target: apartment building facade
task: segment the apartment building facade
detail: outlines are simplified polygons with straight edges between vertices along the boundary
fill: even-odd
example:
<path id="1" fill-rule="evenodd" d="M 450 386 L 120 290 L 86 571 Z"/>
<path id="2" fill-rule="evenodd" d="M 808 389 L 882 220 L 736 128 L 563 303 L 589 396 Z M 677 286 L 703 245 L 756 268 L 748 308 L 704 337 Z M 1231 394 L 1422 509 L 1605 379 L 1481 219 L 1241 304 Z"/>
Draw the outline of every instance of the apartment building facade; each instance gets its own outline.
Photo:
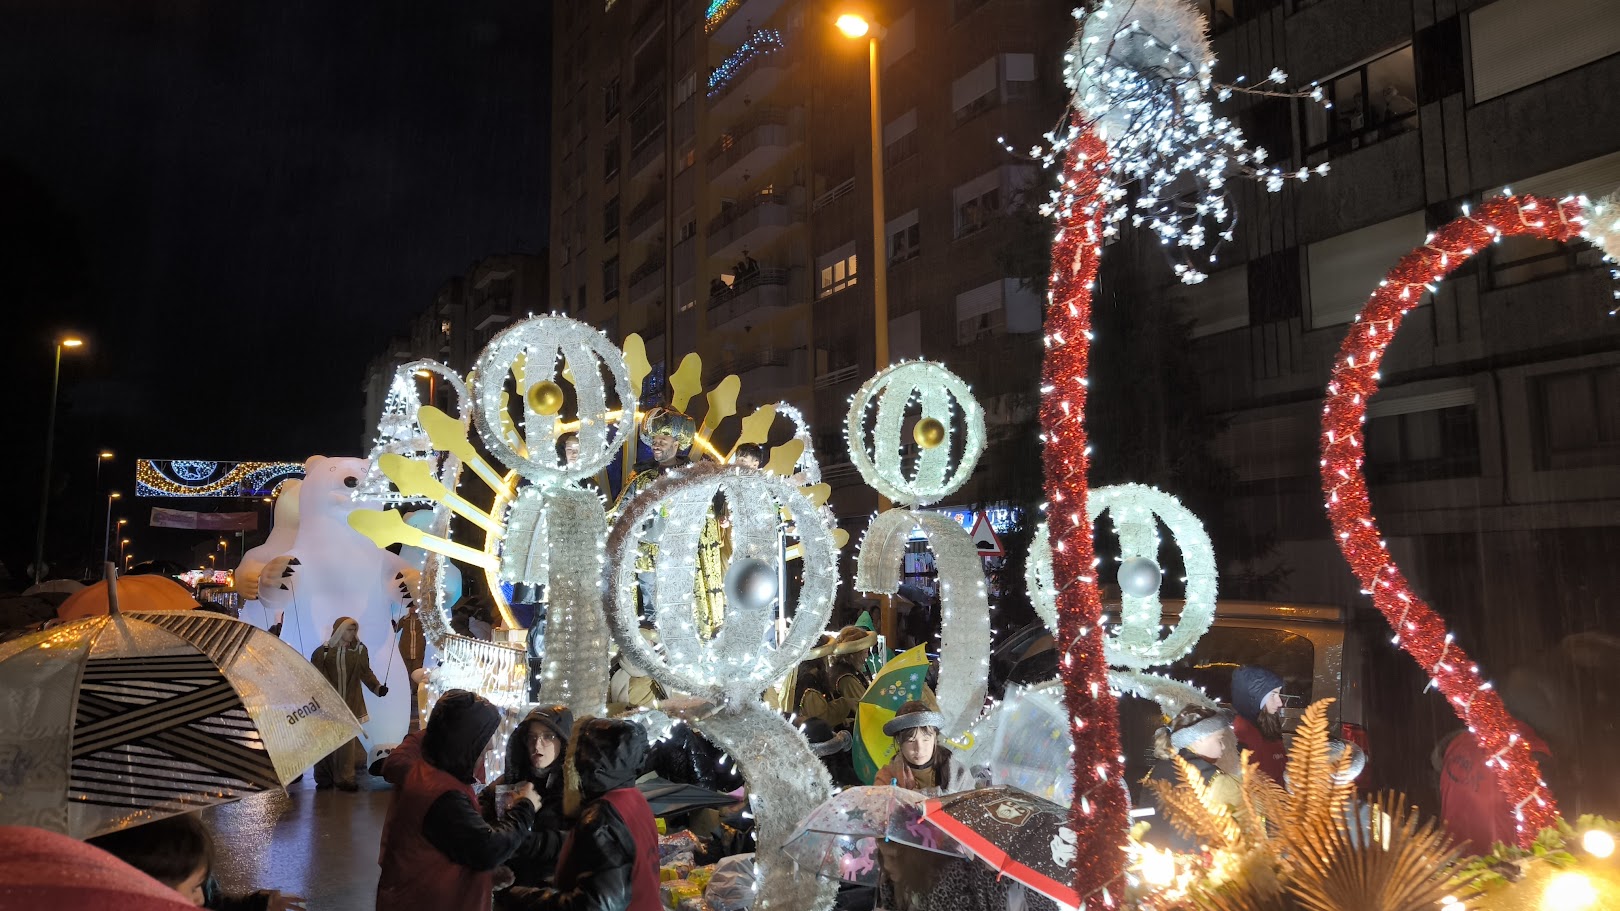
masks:
<path id="1" fill-rule="evenodd" d="M 1245 3 L 1215 0 L 1217 79 L 1284 68 L 1295 82 L 1323 85 L 1333 108 L 1285 98 L 1238 104 L 1238 115 L 1251 137 L 1293 168 L 1328 161 L 1332 172 L 1272 195 L 1252 187 L 1238 191 L 1239 232 L 1206 283 L 1178 287 L 1158 252 L 1140 244 L 1127 270 L 1147 296 L 1170 300 L 1190 322 L 1204 403 L 1230 419 L 1217 447 L 1240 477 L 1242 494 L 1230 505 L 1255 529 L 1277 535 L 1277 558 L 1288 571 L 1277 598 L 1340 604 L 1364 604 L 1329 532 L 1320 491 L 1317 444 L 1324 390 L 1333 361 L 1357 311 L 1389 267 L 1467 205 L 1503 191 L 1604 196 L 1620 184 L 1620 5 L 1598 0 L 1344 0 Z M 1517 238 L 1480 252 L 1407 317 L 1382 366 L 1382 389 L 1369 405 L 1365 466 L 1380 527 L 1409 578 L 1472 642 L 1492 641 L 1499 655 L 1528 656 L 1573 630 L 1614 629 L 1606 616 L 1620 589 L 1612 555 L 1620 545 L 1620 320 L 1610 316 L 1614 283 L 1592 247 Z"/>
<path id="2" fill-rule="evenodd" d="M 894 0 L 859 7 L 880 25 L 886 250 L 873 251 L 867 43 L 842 37 L 832 23 L 853 5 L 822 0 L 618 0 L 556 5 L 551 289 L 555 304 L 618 339 L 639 331 L 654 363 L 669 369 L 688 351 L 702 354 L 707 384 L 734 372 L 742 379 L 741 409 L 781 399 L 800 407 L 819 431 L 816 443 L 840 516 L 864 519 L 876 501 L 850 468 L 840 429 L 850 394 L 876 370 L 871 265 L 881 255 L 888 265 L 890 358 L 925 357 L 949 362 L 974 383 L 996 426 L 1009 427 L 1029 411 L 1015 393 L 1034 386 L 1039 357 L 1040 300 L 1005 274 L 998 226 L 1039 174 L 1036 167 L 1004 152 L 998 137 L 1027 146 L 1053 125 L 1064 108 L 1059 63 L 1071 27 L 1066 4 L 1049 0 Z"/>

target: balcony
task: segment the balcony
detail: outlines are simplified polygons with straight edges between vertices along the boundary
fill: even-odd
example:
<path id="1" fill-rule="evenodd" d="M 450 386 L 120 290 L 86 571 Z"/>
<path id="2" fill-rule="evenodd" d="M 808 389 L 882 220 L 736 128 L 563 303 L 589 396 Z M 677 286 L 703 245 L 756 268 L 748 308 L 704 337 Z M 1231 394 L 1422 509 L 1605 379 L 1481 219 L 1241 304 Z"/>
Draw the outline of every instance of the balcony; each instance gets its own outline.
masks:
<path id="1" fill-rule="evenodd" d="M 644 261 L 631 272 L 629 278 L 630 289 L 629 300 L 632 305 L 655 299 L 661 295 L 664 287 L 663 274 L 664 261 L 661 254 L 655 254 Z"/>
<path id="2" fill-rule="evenodd" d="M 707 10 L 706 14 L 705 31 L 718 46 L 735 46 L 745 39 L 750 22 L 767 22 L 782 5 L 783 0 L 706 0 Z"/>
<path id="3" fill-rule="evenodd" d="M 651 179 L 664 162 L 664 123 L 660 121 L 632 147 L 632 155 L 629 165 L 628 173 L 631 180 L 640 181 Z"/>
<path id="4" fill-rule="evenodd" d="M 798 220 L 797 210 L 801 207 L 795 204 L 783 193 L 758 194 L 746 202 L 726 208 L 708 224 L 707 231 L 709 255 L 725 261 L 736 261 L 744 249 L 762 249 L 771 241 L 778 237 Z M 795 187 L 792 195 L 800 195 Z"/>
<path id="5" fill-rule="evenodd" d="M 792 269 L 762 269 L 753 275 L 739 279 L 722 292 L 711 294 L 707 304 L 709 329 L 717 331 L 738 330 L 758 324 L 790 306 L 789 288 L 792 280 Z"/>
<path id="6" fill-rule="evenodd" d="M 734 186 L 744 182 L 744 175 L 760 175 L 783 159 L 797 142 L 791 124 L 791 111 L 767 107 L 755 111 L 739 122 L 710 147 L 707 157 L 712 182 L 724 186 Z"/>
<path id="7" fill-rule="evenodd" d="M 512 319 L 510 298 L 501 298 L 488 299 L 473 306 L 470 311 L 468 321 L 474 331 L 480 331 L 493 326 L 503 325 Z"/>
<path id="8" fill-rule="evenodd" d="M 650 242 L 655 230 L 664 226 L 664 195 L 661 188 L 652 191 L 638 203 L 628 216 L 628 237 L 632 243 Z"/>
<path id="9" fill-rule="evenodd" d="M 786 77 L 792 65 L 783 34 L 773 29 L 761 29 L 756 31 L 734 52 L 719 64 L 710 74 L 706 96 L 711 106 L 711 117 L 723 124 L 742 115 L 750 103 L 767 98 Z"/>

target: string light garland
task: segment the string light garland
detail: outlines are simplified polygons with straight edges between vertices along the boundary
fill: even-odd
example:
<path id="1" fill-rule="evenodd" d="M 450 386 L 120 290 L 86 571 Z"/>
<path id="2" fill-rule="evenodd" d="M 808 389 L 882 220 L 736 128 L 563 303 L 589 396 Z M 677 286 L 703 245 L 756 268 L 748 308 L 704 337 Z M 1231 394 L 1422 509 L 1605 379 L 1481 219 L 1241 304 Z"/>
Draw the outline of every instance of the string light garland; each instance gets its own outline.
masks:
<path id="1" fill-rule="evenodd" d="M 705 33 L 712 35 L 732 12 L 742 5 L 743 0 L 710 0 L 706 13 Z"/>
<path id="2" fill-rule="evenodd" d="M 215 462 L 195 460 L 138 459 L 136 465 L 136 497 L 260 497 L 272 494 L 283 480 L 303 477 L 303 462 Z"/>
<path id="3" fill-rule="evenodd" d="M 454 397 L 456 411 L 464 427 L 468 421 L 466 406 L 468 399 L 466 384 L 455 371 L 443 363 L 429 359 L 420 359 L 399 365 L 395 368 L 379 419 L 377 432 L 369 457 L 370 466 L 352 495 L 356 499 L 374 503 L 397 504 L 408 502 L 424 502 L 424 498 L 407 496 L 394 487 L 379 467 L 379 458 L 386 453 L 433 463 L 436 476 L 451 489 L 455 488 L 460 469 L 460 459 L 452 453 L 442 453 L 434 449 L 419 421 L 422 404 L 417 382 L 418 377 L 428 373 L 434 382 L 445 382 Z"/>
<path id="4" fill-rule="evenodd" d="M 732 83 L 751 63 L 767 55 L 781 51 L 785 46 L 782 35 L 777 29 L 757 29 L 746 38 L 740 46 L 717 65 L 710 73 L 706 98 L 711 100 L 724 92 Z"/>
<path id="5" fill-rule="evenodd" d="M 1582 237 L 1588 223 L 1585 200 L 1525 196 L 1492 198 L 1429 235 L 1424 244 L 1403 257 L 1385 277 L 1355 319 L 1339 351 L 1327 389 L 1323 412 L 1321 474 L 1326 507 L 1337 544 L 1363 588 L 1395 631 L 1392 641 L 1413 657 L 1476 739 L 1515 813 L 1517 840 L 1525 848 L 1543 828 L 1554 824 L 1558 810 L 1532 755 L 1530 744 L 1492 686 L 1438 614 L 1415 593 L 1388 550 L 1372 514 L 1365 475 L 1363 430 L 1370 398 L 1379 390 L 1379 366 L 1404 317 L 1446 276 L 1484 248 L 1508 236 L 1526 235 L 1565 242 Z"/>

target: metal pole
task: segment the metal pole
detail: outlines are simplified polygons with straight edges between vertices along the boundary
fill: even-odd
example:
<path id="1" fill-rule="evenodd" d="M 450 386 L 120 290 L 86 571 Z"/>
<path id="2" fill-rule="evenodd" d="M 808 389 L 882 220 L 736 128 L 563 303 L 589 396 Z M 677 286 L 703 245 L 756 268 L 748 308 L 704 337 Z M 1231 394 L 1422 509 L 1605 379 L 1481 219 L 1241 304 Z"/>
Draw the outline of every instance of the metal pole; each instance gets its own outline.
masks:
<path id="1" fill-rule="evenodd" d="M 869 42 L 869 72 L 873 246 L 870 273 L 872 277 L 873 291 L 875 372 L 884 369 L 890 361 L 887 288 L 887 245 L 884 197 L 884 151 L 881 110 L 881 64 L 878 33 L 875 27 Z M 889 639 L 893 640 L 894 620 L 890 597 L 879 594 L 879 629 Z M 887 498 L 878 494 L 878 512 L 887 509 L 890 504 Z"/>
<path id="2" fill-rule="evenodd" d="M 103 556 L 102 563 L 105 565 L 108 561 L 108 557 L 110 548 L 111 524 L 110 514 L 113 501 L 113 497 L 109 494 L 106 501 L 106 517 L 104 530 L 103 547 Z"/>
<path id="3" fill-rule="evenodd" d="M 45 458 L 33 572 L 33 582 L 38 585 L 42 580 L 45 544 L 54 441 L 54 427 L 57 404 L 62 346 L 59 339 L 55 346 L 52 387 L 47 421 Z"/>

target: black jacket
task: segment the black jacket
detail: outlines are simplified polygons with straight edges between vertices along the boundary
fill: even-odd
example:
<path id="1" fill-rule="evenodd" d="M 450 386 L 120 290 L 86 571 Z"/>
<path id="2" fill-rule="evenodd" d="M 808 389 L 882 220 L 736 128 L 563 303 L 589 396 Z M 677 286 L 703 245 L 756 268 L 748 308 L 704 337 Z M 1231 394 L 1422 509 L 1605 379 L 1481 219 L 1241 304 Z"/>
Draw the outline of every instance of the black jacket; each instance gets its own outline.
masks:
<path id="1" fill-rule="evenodd" d="M 678 723 L 667 737 L 649 752 L 641 773 L 654 772 L 668 781 L 699 786 L 723 793 L 730 793 L 745 784 L 733 762 L 717 747 L 685 723 Z"/>
<path id="2" fill-rule="evenodd" d="M 488 823 L 466 792 L 446 791 L 429 806 L 423 821 L 423 838 L 453 862 L 475 871 L 490 871 L 504 863 L 524 843 L 533 823 L 535 812 L 529 801 L 518 801 L 500 822 Z M 435 705 L 421 740 L 421 755 L 427 762 L 463 782 L 471 783 L 486 745 L 499 726 L 500 710 L 483 698 L 467 692 L 450 690 Z"/>
<path id="3" fill-rule="evenodd" d="M 479 806 L 484 819 L 493 825 L 497 819 L 496 806 L 497 786 L 529 781 L 540 795 L 541 805 L 528 836 L 506 863 L 513 873 L 515 886 L 542 886 L 552 883 L 560 850 L 568 828 L 568 822 L 562 811 L 564 786 L 563 762 L 561 757 L 546 769 L 533 769 L 528 746 L 529 733 L 538 726 L 555 727 L 548 723 L 555 708 L 543 705 L 535 709 L 514 730 L 508 742 L 505 771 L 479 794 Z M 569 731 L 563 730 L 564 745 Z"/>
<path id="4" fill-rule="evenodd" d="M 638 854 L 651 853 L 651 882 L 641 885 L 654 891 L 651 900 L 657 906 L 657 844 L 638 844 L 629 825 L 602 796 L 616 789 L 633 788 L 647 752 L 646 732 L 634 723 L 604 719 L 591 719 L 581 723 L 575 731 L 574 760 L 585 805 L 572 832 L 570 855 L 558 870 L 558 888 L 513 888 L 505 906 L 523 911 L 627 911 L 633 898 L 648 899 L 634 894 L 633 872 Z M 645 822 L 651 823 L 650 809 Z"/>

